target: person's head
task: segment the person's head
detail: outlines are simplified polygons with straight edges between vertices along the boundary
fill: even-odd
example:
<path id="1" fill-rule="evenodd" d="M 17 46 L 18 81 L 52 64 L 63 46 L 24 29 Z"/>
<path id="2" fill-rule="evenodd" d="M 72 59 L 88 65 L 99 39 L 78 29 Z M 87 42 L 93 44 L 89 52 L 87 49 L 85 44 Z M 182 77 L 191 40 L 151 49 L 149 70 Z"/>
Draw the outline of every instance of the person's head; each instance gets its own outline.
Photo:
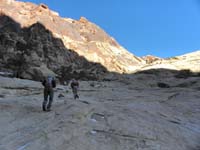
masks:
<path id="1" fill-rule="evenodd" d="M 48 74 L 47 79 L 54 79 L 54 76 L 50 75 L 49 76 Z"/>

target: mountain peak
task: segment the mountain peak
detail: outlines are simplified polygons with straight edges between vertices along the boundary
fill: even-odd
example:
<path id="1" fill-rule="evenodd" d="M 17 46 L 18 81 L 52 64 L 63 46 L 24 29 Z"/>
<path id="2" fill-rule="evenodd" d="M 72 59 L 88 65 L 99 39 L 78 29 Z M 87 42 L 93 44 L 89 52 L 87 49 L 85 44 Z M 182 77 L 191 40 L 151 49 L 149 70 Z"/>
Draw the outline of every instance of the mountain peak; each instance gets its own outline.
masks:
<path id="1" fill-rule="evenodd" d="M 8 66 L 8 60 L 11 59 L 14 63 L 16 60 L 13 54 L 23 51 L 23 53 L 27 51 L 22 60 L 25 60 L 28 65 L 33 67 L 32 71 L 27 71 L 33 75 L 33 71 L 36 67 L 40 67 L 45 65 L 51 70 L 55 71 L 60 70 L 65 66 L 70 67 L 78 65 L 76 68 L 80 68 L 84 64 L 91 63 L 91 66 L 95 66 L 95 64 L 100 64 L 101 68 L 110 72 L 123 73 L 130 73 L 144 63 L 144 60 L 133 55 L 120 45 L 114 38 L 109 36 L 105 31 L 98 26 L 82 16 L 78 21 L 70 18 L 61 18 L 58 13 L 51 10 L 44 4 L 37 5 L 29 2 L 24 2 L 4 0 L 0 2 L 0 11 L 2 15 L 0 17 L 0 26 L 3 32 L 1 36 L 5 38 L 6 33 L 8 38 L 2 40 L 0 45 L 3 49 L 9 46 L 10 54 L 5 54 L 5 52 L 1 52 L 4 57 L 2 59 L 3 65 Z M 79 65 L 71 62 L 74 58 L 78 59 Z M 5 41 L 14 41 L 10 46 Z M 37 61 L 33 64 L 35 58 Z M 23 50 L 19 48 L 23 46 Z M 46 53 L 48 47 L 48 55 Z M 28 59 L 32 60 L 30 63 Z M 52 55 L 53 53 L 56 57 Z"/>

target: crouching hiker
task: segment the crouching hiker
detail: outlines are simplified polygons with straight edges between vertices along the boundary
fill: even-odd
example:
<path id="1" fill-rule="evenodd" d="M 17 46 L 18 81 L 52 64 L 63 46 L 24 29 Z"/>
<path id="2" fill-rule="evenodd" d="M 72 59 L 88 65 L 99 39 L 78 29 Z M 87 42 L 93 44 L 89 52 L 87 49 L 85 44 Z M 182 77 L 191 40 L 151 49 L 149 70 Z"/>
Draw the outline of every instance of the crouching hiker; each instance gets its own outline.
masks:
<path id="1" fill-rule="evenodd" d="M 43 111 L 49 111 L 51 110 L 51 106 L 53 101 L 54 92 L 53 88 L 57 87 L 56 86 L 56 82 L 54 78 L 55 77 L 48 76 L 47 78 L 42 81 L 42 85 L 44 86 L 44 100 L 42 106 Z"/>
<path id="2" fill-rule="evenodd" d="M 79 98 L 78 93 L 79 86 L 79 82 L 75 79 L 72 79 L 71 84 L 72 91 L 74 96 L 74 99 Z"/>

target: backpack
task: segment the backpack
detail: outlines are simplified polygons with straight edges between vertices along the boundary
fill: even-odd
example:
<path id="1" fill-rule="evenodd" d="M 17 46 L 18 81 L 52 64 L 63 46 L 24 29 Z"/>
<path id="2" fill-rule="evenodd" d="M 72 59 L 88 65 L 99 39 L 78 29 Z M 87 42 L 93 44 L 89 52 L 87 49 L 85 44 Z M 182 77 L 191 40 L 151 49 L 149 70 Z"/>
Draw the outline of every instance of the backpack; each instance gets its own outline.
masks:
<path id="1" fill-rule="evenodd" d="M 45 87 L 49 88 L 53 88 L 57 85 L 55 85 L 55 81 L 53 77 L 49 76 L 46 78 L 46 80 Z"/>
<path id="2" fill-rule="evenodd" d="M 71 84 L 71 88 L 78 87 L 79 85 L 78 81 L 76 80 L 72 80 Z"/>

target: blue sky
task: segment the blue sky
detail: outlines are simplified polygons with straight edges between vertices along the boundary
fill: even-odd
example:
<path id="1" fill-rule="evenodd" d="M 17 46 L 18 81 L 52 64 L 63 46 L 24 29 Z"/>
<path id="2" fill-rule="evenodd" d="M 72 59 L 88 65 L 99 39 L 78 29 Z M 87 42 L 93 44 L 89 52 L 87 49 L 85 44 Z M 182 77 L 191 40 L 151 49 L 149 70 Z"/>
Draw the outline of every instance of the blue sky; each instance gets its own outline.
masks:
<path id="1" fill-rule="evenodd" d="M 49 6 L 50 9 L 58 12 L 60 16 L 74 19 L 78 19 L 82 16 L 86 17 L 87 19 L 96 24 L 106 31 L 108 34 L 116 39 L 118 43 L 137 56 L 142 56 L 150 54 L 161 57 L 168 57 L 175 56 L 198 50 L 200 50 L 200 0 L 21 0 L 32 2 L 38 4 L 43 3 Z"/>

